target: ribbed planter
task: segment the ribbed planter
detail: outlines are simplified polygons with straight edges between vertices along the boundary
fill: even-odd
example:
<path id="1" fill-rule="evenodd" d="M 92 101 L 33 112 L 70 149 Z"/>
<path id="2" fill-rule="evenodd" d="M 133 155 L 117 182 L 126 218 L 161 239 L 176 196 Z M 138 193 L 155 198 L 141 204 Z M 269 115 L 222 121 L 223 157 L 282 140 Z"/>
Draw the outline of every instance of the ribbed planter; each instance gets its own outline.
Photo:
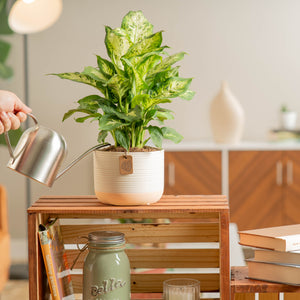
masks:
<path id="1" fill-rule="evenodd" d="M 95 193 L 97 197 L 102 203 L 114 205 L 147 205 L 157 202 L 162 196 L 164 188 L 164 150 L 160 150 L 148 152 L 128 152 L 127 155 L 132 156 L 133 174 L 120 175 L 120 157 L 124 156 L 124 152 L 114 152 L 97 150 L 93 152 L 94 160 L 94 183 Z"/>

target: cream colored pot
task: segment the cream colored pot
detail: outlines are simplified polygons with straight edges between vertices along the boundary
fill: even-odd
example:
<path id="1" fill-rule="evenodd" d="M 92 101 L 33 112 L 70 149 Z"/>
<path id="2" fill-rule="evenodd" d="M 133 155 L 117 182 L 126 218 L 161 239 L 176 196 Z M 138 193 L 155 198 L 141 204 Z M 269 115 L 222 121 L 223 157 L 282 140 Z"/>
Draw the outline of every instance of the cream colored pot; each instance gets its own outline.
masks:
<path id="1" fill-rule="evenodd" d="M 164 188 L 164 150 L 160 150 L 148 152 L 128 152 L 127 155 L 132 157 L 132 174 L 121 175 L 124 173 L 121 169 L 120 162 L 124 161 L 124 152 L 97 151 L 97 150 L 93 152 L 94 160 L 94 183 L 95 193 L 97 197 L 102 203 L 114 205 L 147 205 L 157 202 L 162 196 Z"/>

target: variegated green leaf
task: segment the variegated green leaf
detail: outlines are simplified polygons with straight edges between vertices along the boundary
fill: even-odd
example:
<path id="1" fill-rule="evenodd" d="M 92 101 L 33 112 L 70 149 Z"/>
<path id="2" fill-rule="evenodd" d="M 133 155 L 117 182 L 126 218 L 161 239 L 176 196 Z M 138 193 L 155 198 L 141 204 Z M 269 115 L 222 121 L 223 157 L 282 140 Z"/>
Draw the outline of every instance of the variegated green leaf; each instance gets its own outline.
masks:
<path id="1" fill-rule="evenodd" d="M 156 126 L 148 126 L 148 130 L 152 141 L 155 146 L 159 148 L 163 147 L 162 146 L 163 134 L 161 128 L 160 128 Z"/>
<path id="2" fill-rule="evenodd" d="M 87 75 L 97 81 L 100 81 L 104 85 L 107 80 L 107 79 L 103 74 L 102 72 L 101 72 L 97 69 L 93 67 L 89 66 L 87 67 L 85 67 L 83 72 L 81 73 Z"/>
<path id="3" fill-rule="evenodd" d="M 122 56 L 126 54 L 129 48 L 131 47 L 132 43 L 129 38 L 127 34 L 124 30 L 120 28 L 112 29 L 108 26 L 105 27 L 106 31 L 105 43 L 107 51 L 108 54 L 115 66 L 121 70 L 123 69 L 123 66 L 120 60 Z"/>
<path id="4" fill-rule="evenodd" d="M 139 106 L 137 106 L 133 109 L 127 113 L 119 112 L 116 108 L 105 106 L 102 107 L 102 108 L 105 113 L 111 115 L 112 115 L 122 120 L 124 120 L 130 123 L 140 120 L 142 118 L 141 109 Z"/>
<path id="5" fill-rule="evenodd" d="M 67 79 L 73 81 L 90 85 L 96 88 L 97 88 L 97 81 L 89 76 L 86 75 L 79 72 L 76 72 L 72 73 L 59 73 L 57 74 L 53 73 L 48 75 L 54 75 L 59 77 L 62 79 Z"/>
<path id="6" fill-rule="evenodd" d="M 97 62 L 99 69 L 106 78 L 108 79 L 116 73 L 114 65 L 109 61 L 105 59 L 104 59 L 98 55 L 97 56 Z"/>
<path id="7" fill-rule="evenodd" d="M 65 113 L 63 117 L 63 120 L 61 121 L 64 121 L 74 114 L 75 113 L 84 113 L 89 115 L 94 114 L 94 112 L 87 109 L 84 109 L 78 108 L 76 109 L 72 109 Z"/>
<path id="8" fill-rule="evenodd" d="M 195 94 L 195 92 L 190 90 L 187 90 L 186 92 L 180 95 L 180 99 L 181 98 L 185 100 L 192 100 Z"/>
<path id="9" fill-rule="evenodd" d="M 99 130 L 111 131 L 121 126 L 126 125 L 126 124 L 121 121 L 121 120 L 114 116 L 105 114 L 107 115 L 105 115 L 102 116 L 99 122 Z"/>
<path id="10" fill-rule="evenodd" d="M 171 103 L 171 100 L 164 98 L 150 98 L 150 95 L 146 94 L 141 94 L 143 95 L 138 95 L 133 98 L 131 104 L 132 102 L 132 107 L 134 107 L 137 105 L 141 106 L 144 110 L 150 109 L 149 108 L 162 103 Z"/>
<path id="11" fill-rule="evenodd" d="M 118 129 L 116 130 L 115 131 L 115 136 L 118 143 L 124 148 L 128 151 L 129 151 L 130 145 L 130 140 L 128 134 L 127 134 L 123 131 Z"/>
<path id="12" fill-rule="evenodd" d="M 130 38 L 133 43 L 136 43 L 140 41 L 153 33 L 153 26 L 145 17 L 142 12 L 143 11 L 131 11 L 123 18 L 121 28 L 127 31 L 128 34 Z"/>
<path id="13" fill-rule="evenodd" d="M 129 49 L 125 56 L 127 59 L 138 55 L 142 55 L 148 52 L 151 52 L 156 49 L 159 48 L 162 42 L 162 32 L 158 32 L 144 39 L 137 43 L 132 45 Z"/>
<path id="14" fill-rule="evenodd" d="M 122 60 L 129 70 L 129 72 L 132 72 L 134 80 L 132 80 L 132 94 L 135 95 L 142 93 L 143 90 L 147 88 L 147 85 L 139 73 L 136 69 L 131 63 L 130 60 L 126 59 L 127 58 L 122 58 Z"/>
<path id="15" fill-rule="evenodd" d="M 178 97 L 185 93 L 189 87 L 190 84 L 192 80 L 191 78 L 187 78 L 173 77 L 164 82 L 157 90 L 157 96 L 160 97 L 171 98 Z"/>
<path id="16" fill-rule="evenodd" d="M 151 75 L 165 70 L 175 63 L 183 59 L 185 54 L 186 54 L 185 52 L 181 52 L 170 56 L 162 60 L 162 62 L 155 67 L 149 72 L 149 76 Z"/>
<path id="17" fill-rule="evenodd" d="M 172 112 L 168 110 L 164 110 L 166 111 L 157 111 L 156 115 L 157 119 L 161 122 L 164 122 L 166 120 L 170 120 L 174 119 L 174 116 Z"/>
<path id="18" fill-rule="evenodd" d="M 100 143 L 104 143 L 106 138 L 108 134 L 108 131 L 102 130 L 98 133 L 98 137 L 97 141 Z"/>
<path id="19" fill-rule="evenodd" d="M 101 118 L 102 115 L 98 113 L 96 113 L 83 117 L 76 118 L 75 121 L 79 123 L 82 123 L 91 118 L 93 118 L 93 120 L 91 121 Z"/>
<path id="20" fill-rule="evenodd" d="M 163 134 L 163 138 L 166 139 L 168 139 L 174 142 L 174 143 L 178 143 L 182 141 L 183 137 L 183 136 L 178 133 L 175 129 L 167 127 L 162 127 L 164 128 L 161 128 Z"/>
<path id="21" fill-rule="evenodd" d="M 107 86 L 109 87 L 111 91 L 117 98 L 117 99 L 121 99 L 129 89 L 130 88 L 130 84 L 129 80 L 125 77 L 121 75 L 115 74 L 117 75 L 112 76 L 108 82 L 107 81 Z"/>
<path id="22" fill-rule="evenodd" d="M 150 70 L 161 61 L 161 56 L 156 54 L 154 55 L 148 56 L 145 58 L 138 64 L 137 69 L 137 70 L 143 79 L 145 80 L 146 76 L 149 71 Z"/>
<path id="23" fill-rule="evenodd" d="M 146 79 L 146 83 L 150 86 L 152 87 L 157 86 L 155 87 L 159 86 L 168 79 L 172 77 L 178 77 L 179 73 L 179 66 L 178 66 L 174 68 L 169 67 L 164 71 L 152 74 L 152 75 L 147 77 Z"/>
<path id="24" fill-rule="evenodd" d="M 86 109 L 95 112 L 99 109 L 99 100 L 104 99 L 98 95 L 89 95 L 77 101 L 80 109 Z"/>

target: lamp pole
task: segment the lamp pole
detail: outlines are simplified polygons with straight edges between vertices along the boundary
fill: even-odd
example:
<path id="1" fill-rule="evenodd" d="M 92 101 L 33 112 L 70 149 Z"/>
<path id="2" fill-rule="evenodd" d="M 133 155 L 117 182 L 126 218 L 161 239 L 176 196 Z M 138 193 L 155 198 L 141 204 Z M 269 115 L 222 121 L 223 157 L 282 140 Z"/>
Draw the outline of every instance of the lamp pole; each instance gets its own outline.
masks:
<path id="1" fill-rule="evenodd" d="M 24 101 L 27 106 L 29 106 L 29 81 L 28 62 L 28 38 L 27 34 L 23 34 L 23 45 L 24 65 Z M 31 205 L 31 184 L 29 178 L 26 177 L 26 208 L 29 208 Z M 29 118 L 27 118 L 25 124 L 26 129 L 29 128 Z"/>

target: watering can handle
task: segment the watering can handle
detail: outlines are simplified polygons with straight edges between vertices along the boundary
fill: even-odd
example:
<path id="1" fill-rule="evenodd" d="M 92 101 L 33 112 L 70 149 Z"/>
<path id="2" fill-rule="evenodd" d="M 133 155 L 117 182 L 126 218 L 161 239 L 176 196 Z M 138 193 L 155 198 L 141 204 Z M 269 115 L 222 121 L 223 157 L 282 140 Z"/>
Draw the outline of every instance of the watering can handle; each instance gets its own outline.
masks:
<path id="1" fill-rule="evenodd" d="M 14 156 L 13 151 L 10 140 L 9 135 L 7 131 L 5 131 L 4 134 L 5 139 L 8 149 L 10 156 L 14 161 L 16 157 Z M 29 113 L 28 112 L 28 116 L 30 116 L 33 120 L 36 126 L 37 125 L 38 127 L 38 122 L 35 116 Z"/>

